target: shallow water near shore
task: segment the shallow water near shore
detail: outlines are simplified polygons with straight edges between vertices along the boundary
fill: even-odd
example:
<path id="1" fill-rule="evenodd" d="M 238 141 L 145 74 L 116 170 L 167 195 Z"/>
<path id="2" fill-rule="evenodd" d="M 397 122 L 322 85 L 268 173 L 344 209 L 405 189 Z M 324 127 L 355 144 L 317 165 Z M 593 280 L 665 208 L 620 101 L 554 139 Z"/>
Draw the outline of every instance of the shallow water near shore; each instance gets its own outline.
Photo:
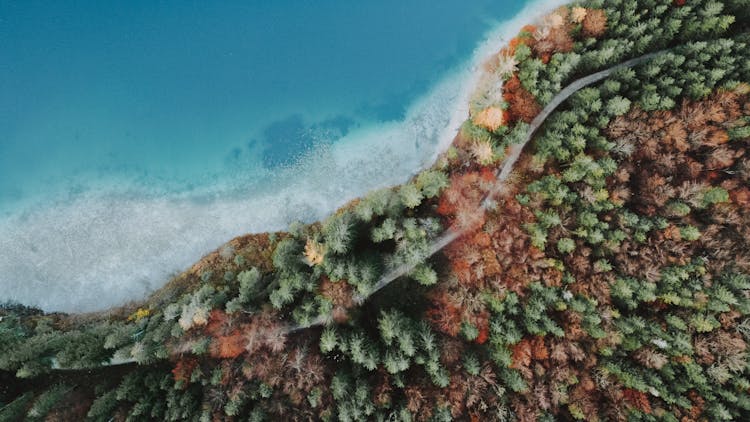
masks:
<path id="1" fill-rule="evenodd" d="M 398 2 L 390 0 L 359 5 L 330 1 L 306 5 L 284 0 L 267 5 L 182 6 L 180 10 L 144 3 L 122 10 L 84 1 L 67 6 L 39 3 L 0 6 L 0 49 L 10 53 L 0 60 L 0 206 L 0 300 L 15 300 L 51 311 L 90 311 L 141 298 L 218 245 L 241 233 L 283 229 L 293 220 L 314 221 L 367 190 L 400 183 L 434 160 L 437 153 L 448 145 L 466 114 L 465 99 L 476 64 L 532 18 L 560 1 L 531 4 L 519 15 L 523 2 Z"/>

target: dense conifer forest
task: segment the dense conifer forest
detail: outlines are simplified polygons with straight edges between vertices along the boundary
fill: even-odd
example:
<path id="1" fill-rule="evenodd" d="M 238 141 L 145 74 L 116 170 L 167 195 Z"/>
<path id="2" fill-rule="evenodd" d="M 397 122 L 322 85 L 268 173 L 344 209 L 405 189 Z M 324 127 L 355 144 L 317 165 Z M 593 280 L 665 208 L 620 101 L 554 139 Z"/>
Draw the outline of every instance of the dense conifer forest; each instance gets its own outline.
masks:
<path id="1" fill-rule="evenodd" d="M 750 0 L 592 0 L 561 7 L 524 29 L 484 64 L 467 119 L 454 143 L 435 163 L 403 185 L 377 191 L 351 202 L 321 223 L 292 225 L 287 232 L 245 235 L 235 238 L 176 277 L 146 301 L 95 314 L 49 314 L 14 303 L 0 307 L 0 420 L 131 421 L 153 420 L 498 421 L 682 421 L 750 420 L 750 115 Z M 605 69 L 614 70 L 564 98 L 559 95 L 570 83 Z M 541 123 L 536 117 L 556 105 Z M 644 60 L 616 67 L 641 56 Z"/>

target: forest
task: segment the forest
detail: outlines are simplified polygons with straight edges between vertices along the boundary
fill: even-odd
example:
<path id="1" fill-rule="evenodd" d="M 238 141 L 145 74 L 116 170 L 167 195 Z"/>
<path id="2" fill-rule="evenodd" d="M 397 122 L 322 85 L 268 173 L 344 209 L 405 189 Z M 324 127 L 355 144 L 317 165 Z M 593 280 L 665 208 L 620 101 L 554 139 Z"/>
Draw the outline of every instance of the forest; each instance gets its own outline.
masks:
<path id="1" fill-rule="evenodd" d="M 589 0 L 562 6 L 528 26 L 484 63 L 467 118 L 451 147 L 430 167 L 402 185 L 376 191 L 352 201 L 320 223 L 291 225 L 286 232 L 242 235 L 209 254 L 144 301 L 93 314 L 47 313 L 12 302 L 0 306 L 0 421 L 285 420 L 322 421 L 695 421 L 750 420 L 750 45 L 750 0 Z M 612 72 L 566 97 L 536 128 L 537 116 L 572 82 L 612 67 Z M 629 66 L 615 66 L 641 56 L 644 60 Z"/>

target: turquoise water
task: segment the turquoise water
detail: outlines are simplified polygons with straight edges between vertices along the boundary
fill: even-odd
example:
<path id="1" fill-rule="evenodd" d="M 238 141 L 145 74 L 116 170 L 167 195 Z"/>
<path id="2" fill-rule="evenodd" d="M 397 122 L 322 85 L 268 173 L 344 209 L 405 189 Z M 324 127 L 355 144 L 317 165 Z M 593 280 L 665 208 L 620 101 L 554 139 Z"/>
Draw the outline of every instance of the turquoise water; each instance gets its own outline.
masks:
<path id="1" fill-rule="evenodd" d="M 0 170 L 0 202 L 7 208 L 14 200 L 102 182 L 98 179 L 135 179 L 144 184 L 169 184 L 171 190 L 184 190 L 209 185 L 260 164 L 270 168 L 291 162 L 319 142 L 332 142 L 363 122 L 402 119 L 410 103 L 469 55 L 491 24 L 487 17 L 516 13 L 520 4 L 510 6 L 487 0 L 461 1 L 294 1 L 265 2 L 1 2 L 0 40 L 4 63 L 0 69 Z"/>
<path id="2" fill-rule="evenodd" d="M 0 299 L 18 300 L 52 310 L 94 310 L 139 297 L 163 284 L 168 277 L 233 236 L 247 232 L 283 229 L 292 220 L 312 221 L 370 189 L 400 183 L 433 160 L 436 153 L 450 141 L 466 112 L 461 108 L 479 48 L 502 22 L 518 14 L 524 2 L 441 0 L 318 1 L 278 0 L 271 2 L 182 2 L 46 1 L 0 2 Z"/>

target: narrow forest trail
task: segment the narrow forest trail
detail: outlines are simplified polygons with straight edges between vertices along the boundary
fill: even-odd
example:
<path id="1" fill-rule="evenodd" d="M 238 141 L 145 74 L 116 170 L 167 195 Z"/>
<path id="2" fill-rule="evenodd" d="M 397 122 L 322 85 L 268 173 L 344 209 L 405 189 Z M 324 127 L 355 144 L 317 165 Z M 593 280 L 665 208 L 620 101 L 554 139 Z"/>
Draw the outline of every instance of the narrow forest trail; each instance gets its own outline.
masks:
<path id="1" fill-rule="evenodd" d="M 503 190 L 504 186 L 523 150 L 546 120 L 556 109 L 572 95 L 583 88 L 606 78 L 613 73 L 621 69 L 633 67 L 662 54 L 669 52 L 671 50 L 659 50 L 620 63 L 611 67 L 575 80 L 560 91 L 552 99 L 532 121 L 522 142 L 510 146 L 508 154 L 502 165 L 496 172 L 496 177 L 493 188 L 482 199 L 478 212 L 485 212 L 492 204 L 492 200 Z M 419 264 L 405 264 L 392 269 L 382 276 L 370 292 L 366 295 L 358 295 L 354 298 L 356 303 L 361 303 L 365 301 L 371 296 L 397 279 L 411 272 Z M 466 233 L 466 228 L 449 227 L 441 236 L 434 240 L 423 259 L 429 258 Z M 326 315 L 317 318 L 306 325 L 296 325 L 288 327 L 285 333 L 289 334 L 303 329 L 326 324 L 333 317 Z"/>
<path id="2" fill-rule="evenodd" d="M 613 73 L 619 70 L 636 66 L 671 50 L 660 50 L 628 60 L 601 71 L 585 76 L 574 81 L 565 87 L 556 95 L 552 99 L 532 121 L 522 142 L 510 146 L 507 157 L 500 168 L 496 172 L 496 177 L 493 188 L 483 197 L 478 212 L 486 212 L 491 205 L 494 197 L 502 191 L 523 150 L 546 120 L 556 109 L 572 95 L 583 88 L 606 78 Z M 360 304 L 395 280 L 411 272 L 418 264 L 405 264 L 392 269 L 382 276 L 367 295 L 357 295 L 354 299 L 356 304 Z M 466 228 L 450 227 L 440 236 L 433 241 L 422 260 L 429 258 L 466 233 Z M 332 315 L 321 315 L 305 325 L 289 325 L 281 328 L 280 335 L 286 335 L 317 326 L 322 326 L 332 321 Z M 100 366 L 116 366 L 133 364 L 136 360 L 131 358 L 112 360 Z M 58 367 L 54 370 L 65 370 L 67 369 Z"/>

